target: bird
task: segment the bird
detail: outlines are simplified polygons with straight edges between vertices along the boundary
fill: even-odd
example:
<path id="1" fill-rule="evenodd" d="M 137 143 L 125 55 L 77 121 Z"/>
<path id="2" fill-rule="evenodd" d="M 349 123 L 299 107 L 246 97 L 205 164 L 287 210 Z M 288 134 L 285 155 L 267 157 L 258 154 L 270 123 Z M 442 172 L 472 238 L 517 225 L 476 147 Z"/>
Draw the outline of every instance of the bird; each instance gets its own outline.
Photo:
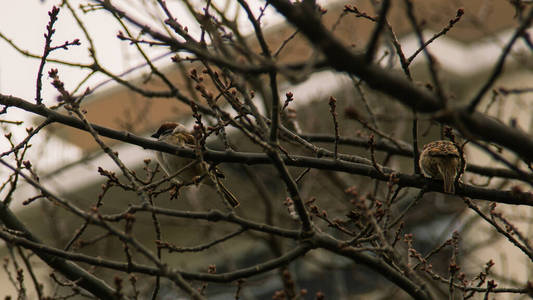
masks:
<path id="1" fill-rule="evenodd" d="M 190 158 L 182 157 L 172 154 L 159 151 L 156 151 L 156 158 L 159 164 L 168 176 L 174 176 L 179 170 L 183 170 L 176 176 L 183 181 L 194 181 L 204 174 L 209 175 L 202 181 L 206 184 L 214 188 L 218 186 L 223 195 L 225 200 L 234 208 L 241 205 L 234 195 L 222 184 L 221 180 L 224 176 L 217 167 L 211 169 L 213 174 L 207 174 L 209 168 L 203 168 L 200 162 L 194 163 L 197 160 Z M 155 133 L 150 136 L 168 144 L 181 147 L 194 149 L 196 145 L 196 141 L 194 135 L 182 124 L 175 122 L 164 122 Z"/>
<path id="2" fill-rule="evenodd" d="M 455 179 L 457 175 L 461 170 L 463 166 L 463 159 L 457 146 L 453 142 L 445 140 L 438 140 L 429 143 L 424 146 L 419 159 L 419 165 L 426 177 L 443 180 L 444 184 L 444 192 L 450 194 L 455 194 Z"/>

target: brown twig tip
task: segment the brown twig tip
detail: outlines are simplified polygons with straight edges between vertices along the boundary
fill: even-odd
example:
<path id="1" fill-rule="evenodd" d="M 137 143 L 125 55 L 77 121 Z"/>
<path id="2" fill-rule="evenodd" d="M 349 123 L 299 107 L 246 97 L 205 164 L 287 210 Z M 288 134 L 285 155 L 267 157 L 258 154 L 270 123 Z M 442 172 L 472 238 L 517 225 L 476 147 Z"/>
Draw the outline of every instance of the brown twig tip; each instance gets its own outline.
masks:
<path id="1" fill-rule="evenodd" d="M 494 289 L 498 286 L 497 284 L 494 280 L 490 280 L 487 282 L 487 286 L 488 290 L 490 290 Z"/>
<path id="2" fill-rule="evenodd" d="M 28 160 L 24 161 L 23 160 L 23 164 L 25 168 L 30 169 L 31 169 L 32 165 L 30 161 Z"/>
<path id="3" fill-rule="evenodd" d="M 488 270 L 494 266 L 495 264 L 493 260 L 491 258 L 486 264 L 486 273 L 488 273 Z"/>
<path id="4" fill-rule="evenodd" d="M 316 300 L 324 300 L 325 298 L 325 294 L 322 292 L 320 291 L 316 293 Z"/>
<path id="5" fill-rule="evenodd" d="M 339 132 L 339 125 L 337 120 L 336 105 L 336 99 L 332 96 L 330 96 L 329 100 L 330 112 L 332 116 L 334 124 L 335 137 L 334 152 L 334 158 L 337 159 L 338 157 L 338 152 Z"/>
<path id="6" fill-rule="evenodd" d="M 188 76 L 192 77 L 190 78 L 196 81 L 198 80 L 198 74 L 196 69 L 192 69 L 190 72 L 190 75 Z"/>
<path id="7" fill-rule="evenodd" d="M 360 17 L 368 19 L 375 22 L 376 20 L 377 22 L 377 17 L 368 15 L 367 13 L 363 12 L 362 12 L 354 5 L 345 5 L 344 8 L 343 12 L 346 13 L 350 12 L 355 14 L 356 17 Z"/>
<path id="8" fill-rule="evenodd" d="M 211 264 L 213 265 L 209 265 L 208 268 L 208 273 L 211 274 L 215 274 L 217 273 L 216 266 L 217 265 Z"/>
<path id="9" fill-rule="evenodd" d="M 373 133 L 371 133 L 369 137 L 368 144 L 371 154 L 371 159 L 373 167 L 383 176 L 387 176 L 382 170 L 380 166 L 378 164 L 375 155 L 375 147 L 376 143 L 375 142 L 375 138 Z"/>
<path id="10" fill-rule="evenodd" d="M 51 11 L 47 12 L 50 17 L 50 21 L 47 26 L 47 30 L 51 30 L 52 34 L 54 31 L 52 28 L 56 20 L 57 22 L 57 16 L 60 10 L 60 8 L 55 6 L 53 6 L 51 10 Z M 46 33 L 45 36 L 46 37 L 47 37 Z"/>
<path id="11" fill-rule="evenodd" d="M 332 96 L 330 96 L 329 100 L 330 112 L 337 114 L 335 113 L 336 107 L 336 99 Z"/>
<path id="12" fill-rule="evenodd" d="M 449 264 L 449 273 L 453 275 L 454 274 L 456 274 L 461 268 L 461 267 L 457 265 L 458 264 L 452 262 L 452 263 Z"/>
<path id="13" fill-rule="evenodd" d="M 193 127 L 193 132 L 196 139 L 201 139 L 202 137 L 202 128 L 199 124 L 195 124 Z"/>
<path id="14" fill-rule="evenodd" d="M 48 76 L 52 79 L 52 84 L 60 94 L 58 97 L 58 101 L 64 101 L 68 103 L 72 103 L 74 99 L 73 98 L 68 91 L 65 90 L 64 84 L 59 78 L 58 73 L 58 69 L 53 68 L 48 72 Z"/>
<path id="15" fill-rule="evenodd" d="M 444 136 L 448 138 L 453 142 L 455 143 L 455 136 L 451 127 L 447 126 L 445 126 L 444 129 Z"/>
<path id="16" fill-rule="evenodd" d="M 56 79 L 58 75 L 58 69 L 52 68 L 48 73 L 49 77 L 53 79 Z"/>
<path id="17" fill-rule="evenodd" d="M 55 47 L 51 47 L 52 39 L 52 35 L 56 32 L 53 28 L 54 23 L 57 21 L 57 17 L 60 10 L 58 7 L 54 6 L 51 11 L 47 12 L 50 17 L 50 20 L 46 27 L 46 32 L 44 35 L 45 39 L 45 43 L 43 53 L 40 64 L 39 69 L 37 73 L 36 94 L 36 101 L 38 105 L 42 103 L 41 93 L 42 87 L 42 74 L 48 55 L 53 51 L 60 48 L 68 49 L 67 46 L 72 45 L 79 45 L 79 39 L 75 39 L 71 44 L 67 41 L 62 45 Z"/>
<path id="18" fill-rule="evenodd" d="M 283 111 L 290 103 L 290 102 L 294 101 L 294 96 L 292 92 L 287 92 L 286 95 L 286 99 L 282 108 Z"/>
<path id="19" fill-rule="evenodd" d="M 118 39 L 123 40 L 128 40 L 128 39 L 121 30 L 119 30 L 116 36 Z"/>
<path id="20" fill-rule="evenodd" d="M 66 41 L 61 45 L 50 48 L 50 52 L 51 51 L 58 49 L 63 49 L 68 50 L 68 46 L 77 46 L 81 45 L 81 43 L 79 39 L 74 39 L 72 42 Z"/>

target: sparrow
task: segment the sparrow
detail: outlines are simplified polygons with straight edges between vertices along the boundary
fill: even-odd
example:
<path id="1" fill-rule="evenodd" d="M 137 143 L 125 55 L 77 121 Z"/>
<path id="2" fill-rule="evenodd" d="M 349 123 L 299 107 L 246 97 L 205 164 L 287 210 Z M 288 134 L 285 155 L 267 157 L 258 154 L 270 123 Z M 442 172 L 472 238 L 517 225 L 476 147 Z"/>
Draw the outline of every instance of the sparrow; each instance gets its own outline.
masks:
<path id="1" fill-rule="evenodd" d="M 206 174 L 206 170 L 210 168 L 203 168 L 200 162 L 194 159 L 182 157 L 168 153 L 157 151 L 156 158 L 159 164 L 168 176 L 174 176 L 179 170 L 183 170 L 176 176 L 183 181 L 194 181 L 201 176 Z M 151 137 L 156 138 L 160 141 L 173 145 L 181 147 L 194 149 L 196 144 L 194 135 L 181 124 L 176 122 L 164 122 L 159 128 Z M 221 183 L 220 178 L 224 176 L 216 167 L 211 169 L 213 173 L 205 177 L 204 183 L 214 188 L 219 187 L 225 199 L 232 207 L 236 207 L 240 204 L 234 195 Z"/>
<path id="2" fill-rule="evenodd" d="M 428 177 L 436 179 L 440 179 L 444 181 L 444 193 L 455 194 L 455 179 L 457 175 L 461 170 L 462 166 L 462 158 L 457 146 L 453 142 L 444 140 L 439 140 L 428 143 L 424 146 L 419 159 L 419 165 L 424 174 Z"/>

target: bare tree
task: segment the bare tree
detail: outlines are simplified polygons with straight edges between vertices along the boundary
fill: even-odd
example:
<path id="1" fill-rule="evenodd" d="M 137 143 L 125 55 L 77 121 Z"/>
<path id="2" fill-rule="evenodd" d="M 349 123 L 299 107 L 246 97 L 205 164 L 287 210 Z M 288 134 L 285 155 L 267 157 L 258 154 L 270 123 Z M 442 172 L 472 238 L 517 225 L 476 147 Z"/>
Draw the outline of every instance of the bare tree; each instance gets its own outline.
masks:
<path id="1" fill-rule="evenodd" d="M 182 2 L 197 23 L 198 35 L 179 22 L 181 13 L 168 7 L 166 1 L 139 1 L 159 13 L 147 22 L 134 11 L 106 0 L 91 0 L 75 9 L 71 0 L 51 9 L 42 55 L 26 52 L 2 33 L 1 38 L 27 57 L 40 60 L 34 100 L 0 94 L 1 115 L 17 108 L 43 118 L 36 128 L 28 128 L 26 138 L 17 141 L 8 131 L 23 122 L 2 120 L 9 145 L 0 155 L 4 178 L 1 186 L 0 219 L 3 225 L 0 235 L 10 254 L 3 267 L 21 299 L 28 297 L 28 274 L 38 299 L 58 299 L 81 296 L 104 299 L 141 298 L 185 295 L 195 300 L 221 295 L 235 299 L 306 299 L 345 298 L 365 292 L 385 299 L 402 290 L 401 296 L 422 299 L 489 297 L 492 293 L 532 296 L 533 288 L 526 276 L 520 282 L 494 270 L 494 261 L 477 261 L 469 256 L 479 248 L 499 247 L 492 241 L 500 238 L 517 250 L 531 269 L 533 248 L 517 217 L 504 209 L 511 206 L 533 207 L 533 195 L 527 191 L 532 184 L 533 137 L 513 122 L 509 125 L 490 114 L 491 105 L 511 95 L 530 95 L 532 88 L 496 87 L 508 60 L 519 61 L 529 73 L 532 45 L 529 29 L 533 18 L 531 1 L 513 1 L 515 26 L 488 76 L 468 99 L 456 99 L 453 83 L 443 80 L 441 65 L 428 47 L 454 30 L 466 11 L 457 4 L 453 15 L 442 15 L 441 29 L 430 39 L 423 33 L 429 16 L 414 1 L 368 1 L 369 12 L 348 2 L 341 11 L 331 12 L 312 1 L 266 0 L 258 11 L 245 0 L 222 2 Z M 86 100 L 101 87 L 85 87 L 86 80 L 99 73 L 144 98 L 163 98 L 186 104 L 180 118 L 190 117 L 194 123 L 195 148 L 180 147 L 90 122 L 85 113 Z M 87 131 L 119 172 L 98 168 L 105 181 L 92 203 L 79 203 L 66 194 L 56 193 L 42 182 L 26 153 L 34 137 L 42 134 L 52 125 Z M 123 28 L 116 36 L 139 53 L 149 74 L 144 82 L 126 79 L 127 72 L 115 75 L 96 58 L 104 51 L 94 46 L 89 27 L 80 13 L 90 14 L 102 10 Z M 146 159 L 140 167 L 125 164 L 111 140 L 189 158 L 206 166 L 204 175 L 191 181 L 177 183 L 164 175 L 157 163 Z M 450 194 L 443 193 L 443 181 L 423 175 L 418 164 L 422 140 L 445 139 L 453 142 L 463 159 Z M 15 192 L 22 183 L 35 187 L 35 196 L 24 201 L 28 210 L 43 209 L 51 224 L 69 219 L 69 225 L 57 230 L 56 240 L 41 239 L 36 232 L 41 224 L 23 224 L 19 210 L 11 210 Z M 312 105 L 294 105 L 301 100 L 292 88 L 325 69 L 352 81 Z M 225 181 L 242 204 L 238 209 L 224 204 L 220 186 L 215 186 L 219 196 L 189 206 L 187 188 L 208 176 L 218 176 L 215 165 L 225 170 Z M 336 28 L 348 17 L 374 26 L 363 47 L 354 47 L 336 35 Z M 56 44 L 52 38 L 60 10 L 71 13 L 85 36 Z M 394 8 L 416 36 L 419 48 L 411 54 L 405 53 L 390 15 Z M 271 40 L 262 18 L 275 10 L 290 26 L 291 34 Z M 147 49 L 155 47 L 170 51 L 172 64 L 187 78 L 177 84 L 167 68 L 159 68 Z M 49 54 L 87 45 L 91 62 L 85 64 L 57 58 L 49 59 Z M 70 66 L 89 73 L 74 89 L 65 85 L 61 72 Z M 493 235 L 479 244 L 462 241 L 467 231 L 488 226 Z M 466 154 L 471 147 L 489 155 L 500 166 L 482 165 Z M 293 42 L 302 44 L 301 57 L 285 60 L 282 54 Z M 54 270 L 49 281 L 33 272 L 39 259 Z M 43 99 L 40 92 L 49 81 L 58 92 L 58 99 Z M 133 128 L 136 122 L 143 122 L 143 110 L 125 118 L 125 128 Z M 251 36 L 246 35 L 232 6 L 246 16 Z M 262 295 L 258 287 L 273 278 L 277 280 L 272 289 Z M 416 57 L 424 56 L 424 71 L 412 70 Z M 335 14 L 332 27 L 324 22 L 326 14 Z M 524 54 L 513 49 L 520 42 L 529 53 Z M 223 258 L 216 264 L 208 263 L 214 253 Z M 123 206 L 112 202 L 118 197 L 129 198 Z M 482 27 L 479 23 L 470 15 L 471 26 Z M 437 219 L 447 221 L 445 226 L 431 223 Z M 104 244 L 111 247 L 102 252 L 97 249 Z M 478 178 L 487 178 L 487 184 L 480 184 Z"/>

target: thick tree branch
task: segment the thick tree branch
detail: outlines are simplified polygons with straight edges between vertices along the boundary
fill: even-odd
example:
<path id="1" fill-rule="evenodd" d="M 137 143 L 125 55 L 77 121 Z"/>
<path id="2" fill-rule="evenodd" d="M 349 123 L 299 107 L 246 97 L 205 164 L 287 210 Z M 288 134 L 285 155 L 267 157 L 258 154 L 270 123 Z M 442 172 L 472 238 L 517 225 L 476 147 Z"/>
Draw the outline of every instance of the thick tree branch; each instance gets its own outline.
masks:
<path id="1" fill-rule="evenodd" d="M 376 256 L 372 256 L 358 251 L 352 247 L 339 247 L 340 241 L 324 234 L 316 234 L 314 237 L 314 241 L 317 245 L 337 254 L 351 259 L 356 263 L 364 265 L 376 271 L 404 290 L 406 292 L 415 299 L 431 299 L 433 298 L 425 288 L 425 287 L 417 285 L 406 276 L 390 266 Z"/>
<path id="2" fill-rule="evenodd" d="M 288 1 L 284 0 L 273 0 L 269 2 L 309 39 L 309 40 L 323 52 L 330 65 L 336 70 L 349 73 L 357 76 L 364 80 L 369 86 L 392 96 L 400 100 L 406 105 L 414 108 L 420 112 L 430 112 L 438 110 L 442 108 L 441 104 L 437 97 L 426 89 L 419 88 L 410 82 L 405 78 L 389 70 L 384 70 L 373 64 L 366 63 L 365 53 L 355 55 L 350 48 L 344 46 L 341 41 L 335 38 L 321 22 L 315 11 L 306 9 L 309 8 L 304 5 L 292 4 Z"/>
<path id="3" fill-rule="evenodd" d="M 95 276 L 86 271 L 77 265 L 65 259 L 43 251 L 33 251 L 38 256 L 47 264 L 52 268 L 58 271 L 67 278 L 94 295 L 102 299 L 117 299 L 117 293 L 103 281 Z M 42 242 L 28 230 L 2 201 L 0 201 L 0 219 L 7 228 L 23 233 L 27 241 L 37 244 L 42 244 Z"/>
<path id="4" fill-rule="evenodd" d="M 431 299 L 428 293 L 397 271 L 389 266 L 383 261 L 375 257 L 362 253 L 357 248 L 347 247 L 339 247 L 340 242 L 324 234 L 312 236 L 308 241 L 303 243 L 279 257 L 254 266 L 240 269 L 232 272 L 217 274 L 199 273 L 179 271 L 171 269 L 166 270 L 162 270 L 158 268 L 134 263 L 120 262 L 106 259 L 96 258 L 87 255 L 69 252 L 46 246 L 41 243 L 24 238 L 14 236 L 5 232 L 0 232 L 0 238 L 29 249 L 33 250 L 34 252 L 55 257 L 60 260 L 68 259 L 125 272 L 136 272 L 151 275 L 161 275 L 172 279 L 179 274 L 182 278 L 190 280 L 197 280 L 222 283 L 252 276 L 272 270 L 292 261 L 295 259 L 304 255 L 309 251 L 317 247 L 323 247 L 334 253 L 350 258 L 356 263 L 365 265 L 379 273 L 399 286 L 416 299 Z"/>
<path id="5" fill-rule="evenodd" d="M 424 113 L 437 112 L 444 108 L 436 95 L 423 88 L 418 87 L 407 79 L 389 70 L 382 69 L 378 65 L 365 64 L 365 54 L 355 54 L 332 35 L 321 22 L 315 12 L 307 9 L 306 5 L 292 4 L 286 0 L 270 0 L 269 2 L 297 28 L 317 47 L 322 51 L 331 66 L 337 70 L 358 76 L 366 82 L 370 87 L 387 94 L 399 100 L 405 105 L 414 109 L 418 112 Z M 446 114 L 438 120 L 449 123 L 459 130 L 467 128 L 470 134 L 481 139 L 497 143 L 511 150 L 527 161 L 533 161 L 533 139 L 526 133 L 517 128 L 508 127 L 481 113 L 469 114 L 461 111 Z M 451 117 L 458 114 L 459 118 Z"/>
<path id="6" fill-rule="evenodd" d="M 513 46 L 519 37 L 523 36 L 526 31 L 530 26 L 533 19 L 533 9 L 530 9 L 528 16 L 523 20 L 521 24 L 516 30 L 511 39 L 507 44 L 503 50 L 498 61 L 495 66 L 493 71 L 490 77 L 471 101 L 468 107 L 468 112 L 473 112 L 481 101 L 486 93 L 492 86 L 497 79 L 503 71 L 505 63 L 506 58 L 511 52 Z"/>
<path id="7" fill-rule="evenodd" d="M 531 174 L 526 178 L 524 178 L 519 174 L 511 170 L 503 168 L 487 167 L 468 163 L 465 171 L 489 177 L 496 177 L 529 181 L 533 180 L 533 174 Z M 388 154 L 409 157 L 414 157 L 413 146 L 402 141 L 396 140 L 400 146 L 399 148 L 389 141 L 385 139 L 376 140 L 375 147 L 376 150 L 387 152 Z M 369 148 L 367 137 L 346 137 L 340 136 L 338 142 L 339 144 L 365 148 Z M 300 136 L 310 142 L 327 143 L 335 143 L 335 136 L 323 134 L 300 134 Z"/>
<path id="8" fill-rule="evenodd" d="M 400 186 L 422 188 L 426 186 L 432 191 L 442 191 L 441 182 L 427 179 L 419 176 L 398 173 L 388 168 L 381 169 L 386 174 L 378 173 L 374 166 L 325 158 L 318 158 L 302 156 L 283 156 L 283 162 L 288 166 L 312 168 L 350 173 L 365 176 L 384 181 L 390 181 L 392 175 Z M 137 145 L 147 149 L 156 150 L 192 158 L 196 157 L 195 150 L 177 147 L 161 142 L 140 137 L 128 132 L 117 131 L 97 125 L 90 124 L 99 135 Z M 493 190 L 460 184 L 457 190 L 457 195 L 509 204 L 533 206 L 533 198 L 531 193 L 525 192 Z M 0 105 L 14 106 L 47 118 L 52 122 L 56 122 L 86 131 L 86 127 L 80 120 L 49 109 L 42 105 L 36 105 L 22 99 L 11 96 L 0 95 Z M 272 160 L 267 154 L 257 153 L 230 152 L 207 150 L 204 155 L 205 160 L 217 163 L 224 162 L 228 163 L 255 164 L 272 164 Z M 476 112 L 472 116 L 477 116 Z"/>
<path id="9" fill-rule="evenodd" d="M 5 232 L 0 231 L 0 238 L 33 251 L 40 254 L 55 257 L 56 260 L 69 260 L 76 261 L 124 272 L 133 272 L 151 275 L 158 275 L 166 277 L 174 281 L 179 277 L 189 280 L 197 280 L 222 283 L 235 281 L 242 278 L 246 278 L 272 270 L 288 263 L 303 255 L 314 248 L 311 244 L 307 242 L 287 252 L 281 256 L 270 260 L 263 263 L 231 272 L 216 274 L 203 273 L 180 271 L 170 268 L 163 269 L 151 266 L 141 264 L 116 261 L 99 257 L 93 257 L 88 255 L 70 252 L 47 246 L 41 243 L 24 238 L 15 236 Z M 115 299 L 113 298 L 108 298 L 100 296 L 101 299 Z"/>

